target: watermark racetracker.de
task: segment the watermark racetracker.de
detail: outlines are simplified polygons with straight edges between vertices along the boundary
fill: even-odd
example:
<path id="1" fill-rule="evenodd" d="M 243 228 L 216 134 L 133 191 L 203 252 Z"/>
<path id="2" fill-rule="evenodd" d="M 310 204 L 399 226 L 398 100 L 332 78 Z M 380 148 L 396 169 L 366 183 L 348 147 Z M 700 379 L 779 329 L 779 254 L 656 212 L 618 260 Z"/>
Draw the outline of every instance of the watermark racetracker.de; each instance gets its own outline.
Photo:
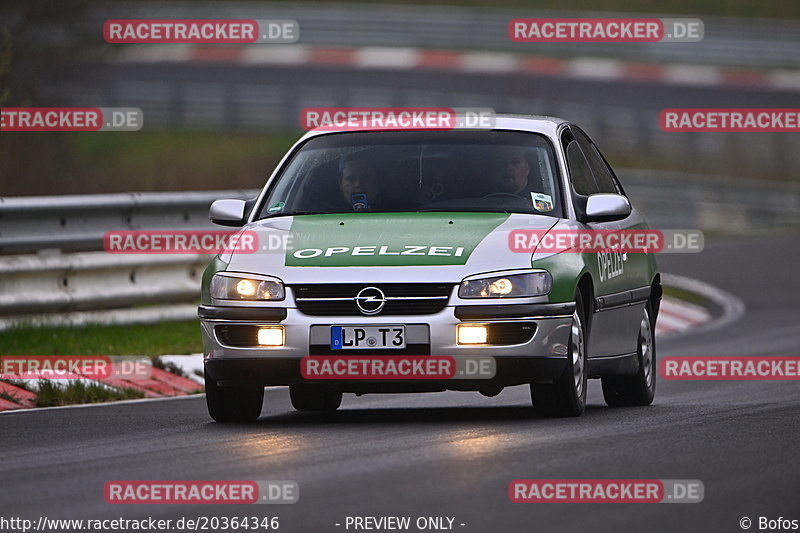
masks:
<path id="1" fill-rule="evenodd" d="M 508 27 L 508 35 L 511 40 L 517 42 L 582 42 L 586 43 L 597 42 L 647 43 L 651 42 L 700 42 L 704 36 L 704 25 L 702 20 L 695 18 L 524 18 L 509 20 Z"/>
<path id="2" fill-rule="evenodd" d="M 12 380 L 41 379 L 79 380 L 84 379 L 98 380 L 111 379 L 138 380 L 150 378 L 152 371 L 152 362 L 148 357 L 131 356 L 69 355 L 5 355 L 0 357 L 0 379 Z"/>
<path id="3" fill-rule="evenodd" d="M 661 111 L 659 118 L 659 125 L 662 131 L 668 132 L 800 132 L 800 108 L 669 108 Z"/>
<path id="4" fill-rule="evenodd" d="M 296 42 L 299 38 L 299 23 L 293 19 L 270 20 L 238 19 L 114 19 L 105 21 L 103 28 L 103 37 L 107 43 L 118 44 L 171 43 L 246 44 L 284 44 Z"/>
<path id="5" fill-rule="evenodd" d="M 703 482 L 695 479 L 667 479 L 663 480 L 653 479 L 517 479 L 510 482 L 508 488 L 508 498 L 515 503 L 700 503 L 704 498 L 705 491 Z"/>
<path id="6" fill-rule="evenodd" d="M 760 356 L 756 357 L 738 356 L 670 356 L 659 359 L 659 376 L 667 380 L 761 380 L 768 381 L 791 380 L 800 380 L 800 357 Z"/>
<path id="7" fill-rule="evenodd" d="M 565 252 L 578 253 L 597 253 L 611 250 L 620 253 L 700 253 L 704 247 L 704 233 L 700 230 L 656 230 L 652 229 L 614 230 L 583 229 L 545 230 L 531 230 L 519 229 L 510 231 L 508 237 L 508 246 L 510 251 L 518 253 L 561 253 Z"/>
<path id="8" fill-rule="evenodd" d="M 495 111 L 490 108 L 415 107 L 311 107 L 302 109 L 300 115 L 300 126 L 307 131 L 313 130 L 324 131 L 366 130 L 378 129 L 387 130 L 437 130 L 444 131 L 459 128 L 492 128 L 495 124 Z"/>
<path id="9" fill-rule="evenodd" d="M 110 504 L 295 504 L 300 498 L 299 486 L 296 481 L 280 480 L 113 480 L 105 483 L 103 490 L 104 501 Z"/>
<path id="10" fill-rule="evenodd" d="M 113 230 L 105 233 L 103 237 L 103 248 L 107 253 L 118 254 L 214 254 L 235 252 L 249 254 L 261 251 L 284 250 L 290 245 L 291 236 L 287 234 L 264 233 L 261 240 L 257 232 L 245 230 Z"/>
<path id="11" fill-rule="evenodd" d="M 144 125 L 144 116 L 141 109 L 132 107 L 108 107 L 104 108 L 90 107 L 5 107 L 0 110 L 0 132 L 32 132 L 55 131 L 67 132 L 118 131 L 139 131 Z"/>
<path id="12" fill-rule="evenodd" d="M 346 355 L 344 356 L 308 356 L 301 359 L 301 375 L 306 379 L 379 380 L 429 379 L 433 380 L 448 379 L 492 379 L 496 373 L 496 362 L 494 358 L 485 356 L 468 357 L 432 356 L 366 356 Z"/>

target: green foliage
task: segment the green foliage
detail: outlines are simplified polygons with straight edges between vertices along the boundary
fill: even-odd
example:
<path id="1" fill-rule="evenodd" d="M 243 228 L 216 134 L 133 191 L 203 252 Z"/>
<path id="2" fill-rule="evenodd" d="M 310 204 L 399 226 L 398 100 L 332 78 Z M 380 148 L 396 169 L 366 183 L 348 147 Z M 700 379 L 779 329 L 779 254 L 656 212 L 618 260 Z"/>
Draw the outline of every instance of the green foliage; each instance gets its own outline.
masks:
<path id="1" fill-rule="evenodd" d="M 43 379 L 39 384 L 39 390 L 36 402 L 38 407 L 46 407 L 76 404 L 97 403 L 119 400 L 142 398 L 144 393 L 130 389 L 111 389 L 95 383 L 88 384 L 78 381 L 63 387 Z"/>
<path id="2" fill-rule="evenodd" d="M 168 322 L 149 325 L 89 326 L 84 327 L 32 328 L 16 328 L 0 332 L 0 344 L 3 348 L 3 355 L 141 355 L 153 356 L 167 354 L 180 354 L 199 353 L 203 351 L 199 322 L 195 321 Z"/>
<path id="3" fill-rule="evenodd" d="M 11 34 L 7 27 L 0 27 L 0 107 L 10 100 L 10 88 L 8 85 L 8 79 L 10 74 L 12 62 L 12 57 Z"/>

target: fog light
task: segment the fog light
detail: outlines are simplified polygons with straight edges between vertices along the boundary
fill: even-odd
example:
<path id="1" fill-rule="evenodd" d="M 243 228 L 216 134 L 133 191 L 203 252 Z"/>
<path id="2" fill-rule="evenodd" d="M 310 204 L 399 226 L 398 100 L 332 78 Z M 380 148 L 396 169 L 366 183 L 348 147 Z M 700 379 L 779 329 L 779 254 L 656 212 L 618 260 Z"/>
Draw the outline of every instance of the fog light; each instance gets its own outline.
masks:
<path id="1" fill-rule="evenodd" d="M 484 325 L 457 325 L 457 344 L 486 344 L 488 337 L 488 327 Z"/>
<path id="2" fill-rule="evenodd" d="M 273 326 L 271 327 L 263 327 L 259 328 L 257 338 L 258 344 L 261 346 L 267 346 L 278 347 L 284 345 L 284 330 L 283 326 Z"/>

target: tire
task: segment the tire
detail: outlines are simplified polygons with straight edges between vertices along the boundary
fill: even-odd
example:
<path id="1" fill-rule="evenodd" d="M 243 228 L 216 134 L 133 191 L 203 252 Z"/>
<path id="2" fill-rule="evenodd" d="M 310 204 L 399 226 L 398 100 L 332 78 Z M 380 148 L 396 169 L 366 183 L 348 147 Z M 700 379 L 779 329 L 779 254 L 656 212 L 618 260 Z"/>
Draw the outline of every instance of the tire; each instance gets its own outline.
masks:
<path id="1" fill-rule="evenodd" d="M 635 376 L 612 376 L 602 378 L 603 397 L 608 406 L 643 406 L 651 404 L 655 396 L 656 378 L 657 371 L 654 319 L 650 302 L 647 303 L 641 320 L 637 343 L 637 356 L 640 368 Z"/>
<path id="2" fill-rule="evenodd" d="M 231 422 L 249 422 L 257 420 L 261 414 L 264 392 L 264 387 L 221 387 L 205 372 L 205 386 L 207 407 L 211 418 L 218 422 L 224 423 Z"/>
<path id="3" fill-rule="evenodd" d="M 290 397 L 292 405 L 296 410 L 301 411 L 331 412 L 336 410 L 341 405 L 342 397 L 342 392 L 335 391 L 323 385 L 298 384 L 290 386 Z"/>
<path id="4" fill-rule="evenodd" d="M 555 417 L 578 417 L 585 411 L 587 388 L 586 332 L 584 327 L 585 321 L 585 315 L 580 291 L 575 294 L 576 307 L 572 317 L 572 322 L 568 349 L 569 357 L 566 367 L 561 375 L 552 384 L 531 384 L 531 397 L 535 411 L 542 416 Z"/>

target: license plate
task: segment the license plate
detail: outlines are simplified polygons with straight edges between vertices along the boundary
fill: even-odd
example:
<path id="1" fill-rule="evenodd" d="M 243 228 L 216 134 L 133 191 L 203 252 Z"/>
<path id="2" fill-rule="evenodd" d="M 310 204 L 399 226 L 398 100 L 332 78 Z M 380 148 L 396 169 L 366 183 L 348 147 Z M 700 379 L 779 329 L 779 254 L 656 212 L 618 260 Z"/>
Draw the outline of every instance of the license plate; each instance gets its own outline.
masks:
<path id="1" fill-rule="evenodd" d="M 338 350 L 365 349 L 402 349 L 406 347 L 405 340 L 405 326 L 387 325 L 385 326 L 331 326 L 331 349 Z"/>

